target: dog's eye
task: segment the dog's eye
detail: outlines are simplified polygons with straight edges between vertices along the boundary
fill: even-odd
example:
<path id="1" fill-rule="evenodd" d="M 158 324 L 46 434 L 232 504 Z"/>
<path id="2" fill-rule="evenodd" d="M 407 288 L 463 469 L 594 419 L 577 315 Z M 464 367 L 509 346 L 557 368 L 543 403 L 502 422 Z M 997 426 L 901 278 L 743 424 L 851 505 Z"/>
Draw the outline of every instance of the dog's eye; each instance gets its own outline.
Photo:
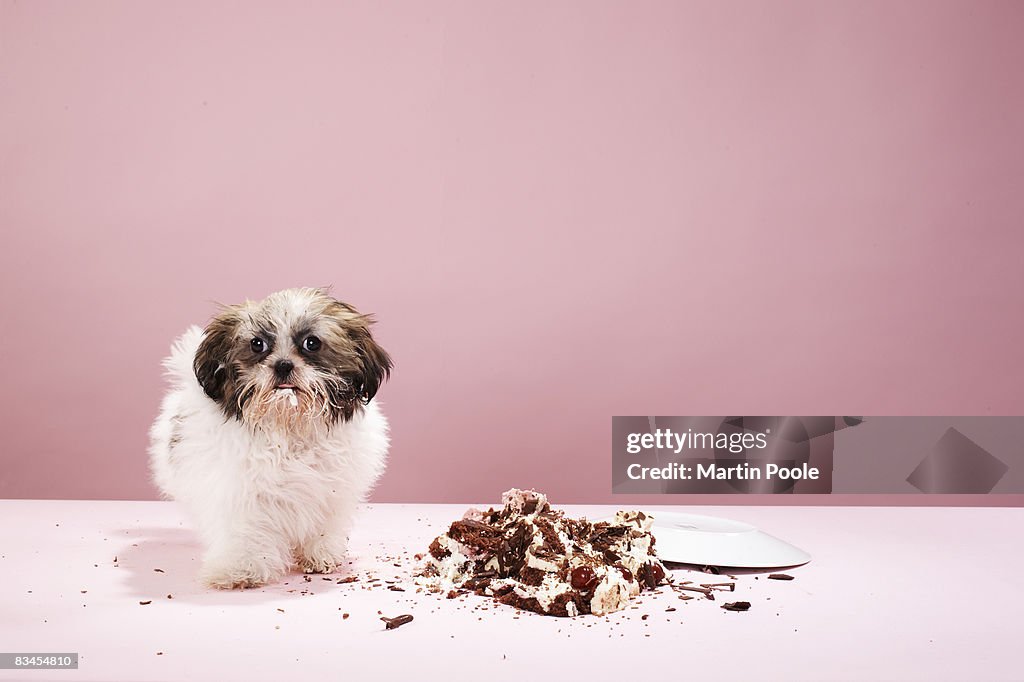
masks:
<path id="1" fill-rule="evenodd" d="M 304 340 L 302 345 L 303 349 L 310 352 L 314 352 L 320 349 L 322 345 L 321 341 L 318 337 L 314 336 L 307 336 Z"/>
<path id="2" fill-rule="evenodd" d="M 259 354 L 263 353 L 266 349 L 266 345 L 265 341 L 257 337 L 251 340 L 250 344 L 251 350 L 255 353 Z"/>

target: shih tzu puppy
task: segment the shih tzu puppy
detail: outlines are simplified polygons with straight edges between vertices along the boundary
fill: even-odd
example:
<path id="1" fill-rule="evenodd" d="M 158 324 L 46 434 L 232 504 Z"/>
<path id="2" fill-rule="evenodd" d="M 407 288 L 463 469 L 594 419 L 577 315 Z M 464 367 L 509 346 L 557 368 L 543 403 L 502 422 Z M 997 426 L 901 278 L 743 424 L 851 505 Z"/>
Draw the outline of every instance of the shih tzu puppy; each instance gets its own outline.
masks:
<path id="1" fill-rule="evenodd" d="M 288 289 L 258 301 L 227 307 L 203 329 L 192 327 L 174 343 L 165 364 L 172 386 L 151 429 L 150 461 L 154 479 L 163 494 L 183 504 L 206 547 L 200 578 L 207 585 L 220 588 L 253 587 L 277 580 L 295 565 L 305 572 L 332 573 L 344 555 L 354 513 L 384 469 L 389 444 L 387 423 L 373 398 L 393 366 L 390 357 L 370 335 L 372 318 L 316 289 Z"/>

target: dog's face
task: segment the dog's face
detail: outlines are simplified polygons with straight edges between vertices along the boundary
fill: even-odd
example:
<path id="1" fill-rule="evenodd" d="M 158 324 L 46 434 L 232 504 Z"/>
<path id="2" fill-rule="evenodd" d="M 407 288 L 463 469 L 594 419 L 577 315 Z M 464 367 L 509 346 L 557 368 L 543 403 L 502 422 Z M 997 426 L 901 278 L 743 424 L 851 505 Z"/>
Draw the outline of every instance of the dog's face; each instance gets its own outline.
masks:
<path id="1" fill-rule="evenodd" d="M 194 360 L 195 375 L 206 394 L 220 405 L 225 414 L 253 425 L 282 426 L 317 423 L 331 424 L 348 419 L 375 395 L 380 385 L 389 375 L 392 365 L 390 357 L 373 339 L 369 330 L 372 318 L 316 289 L 289 289 L 271 295 L 262 301 L 228 307 L 209 323 Z"/>

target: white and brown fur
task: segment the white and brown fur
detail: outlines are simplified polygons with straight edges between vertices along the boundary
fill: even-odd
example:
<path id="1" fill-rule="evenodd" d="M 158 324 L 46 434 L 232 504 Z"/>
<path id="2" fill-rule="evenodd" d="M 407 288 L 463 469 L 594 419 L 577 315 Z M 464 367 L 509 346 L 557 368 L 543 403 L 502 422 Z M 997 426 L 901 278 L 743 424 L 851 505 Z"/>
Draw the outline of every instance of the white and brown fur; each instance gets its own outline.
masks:
<path id="1" fill-rule="evenodd" d="M 203 330 L 194 326 L 176 340 L 165 363 L 171 386 L 151 431 L 150 461 L 155 482 L 165 496 L 182 503 L 206 546 L 200 578 L 209 586 L 222 588 L 253 587 L 277 580 L 295 565 L 305 572 L 332 573 L 344 556 L 354 513 L 384 469 L 389 442 L 387 422 L 373 398 L 393 366 L 390 358 L 369 333 L 372 318 L 316 289 L 288 289 L 258 301 L 224 308 Z"/>

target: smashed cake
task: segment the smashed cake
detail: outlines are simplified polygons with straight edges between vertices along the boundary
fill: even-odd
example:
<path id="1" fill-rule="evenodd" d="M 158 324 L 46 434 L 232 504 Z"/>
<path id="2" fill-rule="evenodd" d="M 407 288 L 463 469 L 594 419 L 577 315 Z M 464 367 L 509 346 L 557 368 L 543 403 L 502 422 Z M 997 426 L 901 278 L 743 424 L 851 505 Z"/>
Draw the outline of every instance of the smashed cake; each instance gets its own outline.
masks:
<path id="1" fill-rule="evenodd" d="M 643 589 L 652 590 L 665 581 L 666 572 L 654 553 L 655 539 L 651 533 L 652 517 L 638 511 L 618 512 L 612 521 L 592 523 L 584 519 L 566 518 L 563 512 L 552 510 L 545 495 L 534 491 L 511 489 L 502 495 L 502 509 L 483 511 L 471 509 L 431 543 L 425 567 L 417 582 L 436 592 L 447 592 L 450 598 L 465 590 L 492 597 L 501 603 L 547 615 L 570 617 L 585 614 L 602 615 L 623 609 Z"/>

